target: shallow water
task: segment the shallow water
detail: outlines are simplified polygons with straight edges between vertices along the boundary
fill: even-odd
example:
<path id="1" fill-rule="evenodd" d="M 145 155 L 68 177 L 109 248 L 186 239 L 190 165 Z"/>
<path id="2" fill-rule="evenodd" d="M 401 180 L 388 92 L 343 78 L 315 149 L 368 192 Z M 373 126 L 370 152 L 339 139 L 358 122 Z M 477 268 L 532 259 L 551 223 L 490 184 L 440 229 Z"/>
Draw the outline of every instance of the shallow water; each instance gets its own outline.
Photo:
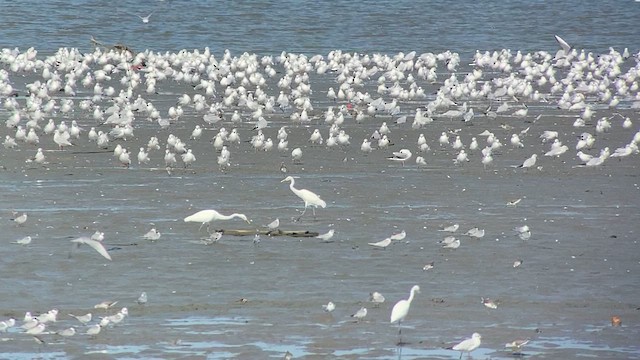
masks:
<path id="1" fill-rule="evenodd" d="M 324 97 L 335 75 L 311 75 L 314 120 L 308 125 L 291 125 L 290 112 L 269 115 L 265 135 L 275 139 L 278 127 L 289 125 L 289 152 L 256 152 L 246 141 L 254 134 L 252 121 L 207 126 L 201 140 L 188 140 L 195 123 L 203 125 L 202 114 L 190 109 L 166 131 L 141 117 L 135 121 L 134 138 L 119 142 L 132 152 L 133 166 L 124 169 L 111 153 L 116 142 L 101 151 L 83 135 L 74 147 L 59 151 L 50 136 L 39 135 L 48 163 L 43 166 L 27 162 L 37 147 L 21 143 L 16 150 L 0 149 L 0 228 L 3 232 L 0 250 L 0 321 L 14 316 L 20 325 L 25 310 L 37 313 L 59 308 L 59 321 L 47 327 L 52 332 L 74 325 L 80 334 L 68 339 L 44 333 L 42 346 L 16 326 L 0 334 L 0 359 L 133 358 L 281 359 L 288 350 L 295 358 L 322 359 L 457 358 L 460 354 L 447 348 L 479 331 L 483 344 L 471 354 L 476 358 L 512 359 L 504 344 L 518 338 L 532 339 L 523 351 L 525 358 L 640 358 L 638 298 L 640 192 L 638 155 L 607 160 L 602 167 L 584 168 L 574 156 L 575 138 L 584 131 L 595 133 L 595 120 L 613 116 L 611 130 L 598 135 L 592 154 L 607 146 L 613 150 L 628 143 L 638 129 L 638 112 L 628 97 L 615 109 L 589 98 L 597 113 L 584 129 L 571 127 L 578 113 L 556 109 L 557 94 L 547 102 L 529 102 L 529 115 L 523 119 L 503 114 L 492 120 L 482 116 L 487 101 L 468 101 L 478 114 L 470 124 L 442 117 L 418 131 L 384 114 L 357 124 L 349 117 L 341 127 L 351 136 L 351 146 L 332 149 L 306 141 L 316 127 L 327 137 L 324 110 L 337 104 Z M 365 16 L 354 2 L 310 3 L 299 21 L 290 21 L 296 2 L 233 2 L 219 8 L 206 2 L 160 1 L 146 28 L 132 13 L 147 13 L 146 3 L 124 2 L 115 13 L 107 2 L 51 2 L 25 7 L 18 3 L 6 5 L 0 19 L 14 22 L 0 30 L 1 46 L 37 47 L 43 55 L 65 45 L 89 49 L 88 34 L 108 43 L 122 42 L 135 48 L 163 51 L 211 46 L 219 59 L 223 49 L 277 54 L 283 50 L 325 54 L 331 50 L 377 52 L 454 50 L 463 54 L 458 79 L 471 70 L 468 64 L 475 49 L 557 50 L 552 34 L 567 32 L 578 48 L 607 52 L 608 47 L 640 49 L 634 29 L 638 13 L 636 2 L 624 7 L 605 2 L 587 5 L 538 2 L 513 2 L 511 8 L 462 1 L 416 8 L 413 3 L 379 2 Z M 337 231 L 329 244 L 314 238 L 263 237 L 256 247 L 250 237 L 224 235 L 218 244 L 202 245 L 206 231 L 181 219 L 203 208 L 245 213 L 253 224 L 236 221 L 214 224 L 215 229 L 261 229 L 277 216 L 283 230 Z M 453 165 L 457 150 L 437 145 L 441 131 L 456 131 L 467 145 L 487 128 L 504 143 L 487 169 L 481 164 L 479 151 L 470 152 L 470 163 Z M 153 134 L 164 144 L 171 133 L 186 141 L 198 159 L 191 167 L 165 170 L 162 150 L 151 153 L 151 164 L 138 166 L 134 156 Z M 86 329 L 66 314 L 93 312 L 95 317 L 115 314 L 123 305 L 129 308 L 130 316 L 93 339 L 84 334 Z M 232 166 L 226 171 L 219 170 L 210 140 L 221 126 L 238 127 L 243 143 L 230 145 Z M 327 208 L 310 211 L 297 223 L 303 204 L 281 180 L 280 164 L 284 162 L 290 175 L 300 176 L 295 186 L 315 191 L 327 202 Z M 402 327 L 404 345 L 398 348 L 397 326 L 388 324 L 391 307 L 417 283 L 421 288 Z M 182 93 L 195 93 L 187 83 L 166 82 L 152 95 L 141 93 L 164 114 Z M 393 147 L 363 155 L 358 145 L 385 121 L 390 125 Z M 105 244 L 113 259 L 110 263 L 89 248 L 72 249 L 69 240 L 104 230 Z M 440 63 L 437 84 L 420 81 L 428 99 L 401 101 L 401 111 L 411 119 L 417 107 L 425 105 L 449 75 Z M 557 159 L 542 156 L 550 147 L 538 139 L 543 130 L 555 130 L 571 150 Z M 460 249 L 442 249 L 438 243 L 446 235 L 438 229 L 459 222 Z M 401 147 L 425 157 L 427 165 L 419 168 L 413 158 L 404 165 L 385 159 Z M 69 115 L 56 114 L 55 122 L 77 120 L 85 129 L 97 125 L 89 113 L 77 110 Z M 381 251 L 366 245 L 403 230 L 408 237 Z M 24 105 L 25 84 L 37 78 L 34 74 L 11 75 L 20 103 Z M 530 127 L 521 150 L 508 144 L 510 135 Z M 526 224 L 532 229 L 531 240 L 520 240 L 512 228 Z M 537 169 L 515 168 L 533 153 L 539 154 Z M 367 301 L 371 292 L 380 291 L 388 300 L 377 308 Z M 423 132 L 432 150 L 418 154 L 415 141 Z M 483 239 L 472 239 L 461 234 L 476 226 L 487 231 Z M 107 311 L 94 310 L 93 305 L 105 300 L 118 300 L 117 306 Z M 155 243 L 141 237 L 153 226 L 163 234 Z M 349 317 L 363 305 L 370 311 L 361 323 Z M 189 20 L 196 14 L 217 20 L 215 27 Z M 14 225 L 12 211 L 30 215 L 24 226 Z M 302 163 L 291 163 L 290 150 L 302 147 Z M 500 301 L 497 310 L 481 305 L 481 296 Z M 566 15 L 565 22 L 541 21 L 560 11 Z M 281 72 L 264 88 L 274 96 Z M 10 243 L 29 234 L 34 239 L 24 247 Z M 320 307 L 332 300 L 337 309 L 328 315 Z M 144 307 L 135 302 L 143 290 L 150 300 Z M 81 89 L 74 102 L 91 96 L 91 89 Z M 622 317 L 622 327 L 610 326 L 613 314 Z M 58 31 L 36 32 L 47 21 Z M 628 130 L 616 112 L 635 122 Z M 369 80 L 364 89 L 375 94 L 375 80 Z M 2 126 L 0 138 L 16 132 Z M 513 208 L 505 204 L 520 197 L 522 201 Z M 435 268 L 424 272 L 422 267 L 433 260 Z M 525 261 L 518 269 L 511 266 L 516 258 Z M 0 107 L 0 120 L 8 118 L 8 111 Z M 485 81 L 501 75 L 486 71 Z M 119 88 L 117 76 L 109 85 Z M 191 13 L 177 11 L 189 5 Z M 234 108 L 224 110 L 227 120 Z M 240 107 L 246 120 L 251 114 Z M 622 69 L 634 65 L 630 58 Z"/>

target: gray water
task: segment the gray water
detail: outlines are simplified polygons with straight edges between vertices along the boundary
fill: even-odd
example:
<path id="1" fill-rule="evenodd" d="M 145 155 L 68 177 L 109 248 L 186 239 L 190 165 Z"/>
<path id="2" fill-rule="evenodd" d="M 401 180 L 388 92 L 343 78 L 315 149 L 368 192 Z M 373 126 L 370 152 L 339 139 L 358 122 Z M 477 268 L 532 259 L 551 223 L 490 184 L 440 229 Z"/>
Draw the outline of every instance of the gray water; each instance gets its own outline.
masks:
<path id="1" fill-rule="evenodd" d="M 312 75 L 314 119 L 307 125 L 291 125 L 288 112 L 271 114 L 265 134 L 275 140 L 277 129 L 287 124 L 289 131 L 289 151 L 257 152 L 246 142 L 255 133 L 251 121 L 232 125 L 228 120 L 207 128 L 200 140 L 188 140 L 195 124 L 203 125 L 202 114 L 186 107 L 184 116 L 165 131 L 142 118 L 136 120 L 133 139 L 112 142 L 105 151 L 88 142 L 85 131 L 74 147 L 59 150 L 50 136 L 39 134 L 48 164 L 28 162 L 37 147 L 22 143 L 14 150 L 0 148 L 0 321 L 13 316 L 18 325 L 0 334 L 0 358 L 191 358 L 236 359 L 282 358 L 287 350 L 297 359 L 457 358 L 459 353 L 445 348 L 479 332 L 484 337 L 473 358 L 514 358 L 503 345 L 517 338 L 531 338 L 524 358 L 638 358 L 638 154 L 618 160 L 611 158 L 598 168 L 576 167 L 575 139 L 583 131 L 594 133 L 596 119 L 618 113 L 633 120 L 633 128 L 622 128 L 622 119 L 614 116 L 611 131 L 598 135 L 592 154 L 607 146 L 613 150 L 628 143 L 638 129 L 638 111 L 625 98 L 617 110 L 590 98 L 597 113 L 584 129 L 571 126 L 578 114 L 556 109 L 553 103 L 529 102 L 529 116 L 520 119 L 504 114 L 493 120 L 480 115 L 489 102 L 470 102 L 479 114 L 470 125 L 442 117 L 418 131 L 407 124 L 393 125 L 395 118 L 384 114 L 359 124 L 348 118 L 342 127 L 351 137 L 351 146 L 329 149 L 306 141 L 316 127 L 327 137 L 324 110 L 336 104 L 325 97 L 333 75 Z M 89 35 L 108 44 L 123 43 L 139 51 L 147 48 L 162 52 L 209 47 L 219 59 L 227 48 L 237 57 L 242 52 L 277 54 L 283 51 L 325 55 L 332 49 L 394 55 L 396 52 L 453 50 L 462 54 L 459 79 L 471 69 L 467 65 L 476 50 L 510 49 L 557 51 L 552 34 L 560 33 L 577 48 L 606 53 L 609 47 L 640 49 L 636 26 L 639 4 L 633 2 L 602 2 L 579 5 L 561 2 L 511 2 L 509 5 L 436 2 L 420 6 L 412 2 L 377 2 L 368 6 L 349 2 L 47 2 L 46 4 L 3 3 L 1 46 L 25 49 L 33 45 L 41 54 L 50 54 L 60 46 L 92 51 Z M 224 235 L 218 244 L 202 245 L 206 231 L 181 219 L 201 209 L 245 213 L 253 222 L 249 225 L 240 221 L 213 223 L 213 229 L 257 229 L 279 217 L 282 230 L 336 230 L 329 244 L 314 238 L 263 237 L 257 246 L 250 237 Z M 466 145 L 486 128 L 495 133 L 505 146 L 494 154 L 494 163 L 485 169 L 479 151 L 469 153 L 471 162 L 454 165 L 457 151 L 437 144 L 441 131 L 457 131 Z M 169 133 L 183 139 L 197 156 L 196 163 L 184 170 L 180 165 L 167 173 L 159 150 L 147 166 L 134 161 L 138 148 L 157 135 L 163 148 Z M 40 346 L 19 327 L 25 311 L 35 314 L 58 308 L 58 322 L 48 325 L 48 333 L 75 325 L 78 334 L 68 340 L 51 333 L 39 336 L 47 343 Z M 296 222 L 304 204 L 281 182 L 280 164 L 284 161 L 297 186 L 317 192 L 328 204 Z M 105 328 L 95 339 L 85 335 L 86 329 L 66 314 L 112 315 L 125 305 L 131 314 L 120 324 Z M 222 172 L 210 141 L 221 126 L 237 127 L 244 142 L 231 145 L 231 168 Z M 155 104 L 164 116 L 182 93 L 196 92 L 188 85 L 169 81 L 159 86 L 159 94 L 141 95 Z M 404 345 L 398 346 L 397 326 L 388 324 L 393 303 L 407 297 L 410 288 L 417 283 L 423 290 L 416 296 L 402 329 Z M 393 144 L 389 150 L 358 151 L 361 142 L 385 121 L 390 125 Z M 84 246 L 73 250 L 69 240 L 103 230 L 113 262 Z M 559 138 L 571 148 L 559 158 L 541 156 L 550 146 L 538 138 L 544 130 L 558 130 Z M 413 158 L 404 165 L 386 160 L 392 151 L 409 147 L 416 155 L 424 156 L 428 166 L 416 166 Z M 446 235 L 437 230 L 459 222 L 460 249 L 442 249 L 438 243 Z M 54 115 L 55 122 L 75 120 L 86 129 L 97 125 L 88 111 Z M 25 84 L 34 81 L 41 74 L 11 74 L 18 101 L 24 106 Z M 381 251 L 367 245 L 405 229 L 408 237 Z M 132 151 L 132 167 L 124 168 L 111 154 L 116 142 Z M 440 65 L 437 84 L 418 83 L 427 89 L 428 100 L 449 75 Z M 510 134 L 529 128 L 524 148 L 511 148 Z M 515 168 L 534 152 L 539 154 L 537 169 Z M 410 115 L 427 100 L 401 102 L 402 113 Z M 426 153 L 417 153 L 416 140 L 424 132 L 432 149 Z M 522 241 L 512 228 L 526 224 L 532 229 L 531 239 Z M 369 293 L 379 290 L 388 300 L 377 307 L 368 302 Z M 473 226 L 487 231 L 481 240 L 461 235 Z M 163 234 L 157 242 L 141 238 L 153 226 Z M 14 225 L 12 211 L 29 213 L 26 224 Z M 302 163 L 292 163 L 289 152 L 295 147 L 303 148 Z M 363 322 L 349 317 L 363 305 L 370 310 Z M 496 310 L 481 306 L 481 296 L 500 301 Z M 96 310 L 92 306 L 106 300 L 119 302 L 107 311 Z M 278 95 L 277 76 L 265 86 L 270 95 Z M 25 247 L 10 242 L 30 235 L 34 241 Z M 150 302 L 141 306 L 135 300 L 143 290 Z M 90 88 L 77 93 L 75 103 L 90 96 Z M 134 16 L 154 11 L 149 24 Z M 325 313 L 320 305 L 336 303 L 335 312 Z M 0 137 L 14 136 L 15 130 L 2 127 Z M 611 327 L 610 317 L 622 318 L 622 327 Z M 433 261 L 435 268 L 423 272 L 423 265 Z M 4 123 L 10 113 L 3 108 L 0 115 Z M 375 80 L 364 89 L 375 93 Z M 506 202 L 523 198 L 515 208 Z M 514 260 L 523 259 L 523 266 L 512 267 Z M 119 89 L 118 75 L 109 84 Z M 227 120 L 235 108 L 225 109 Z"/>

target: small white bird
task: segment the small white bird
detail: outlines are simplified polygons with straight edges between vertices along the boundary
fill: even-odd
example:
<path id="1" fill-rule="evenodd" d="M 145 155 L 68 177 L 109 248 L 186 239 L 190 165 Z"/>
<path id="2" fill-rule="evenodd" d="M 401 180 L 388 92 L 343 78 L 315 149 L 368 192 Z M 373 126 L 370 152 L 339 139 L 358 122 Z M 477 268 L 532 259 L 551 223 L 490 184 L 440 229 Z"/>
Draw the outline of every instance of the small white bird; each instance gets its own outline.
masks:
<path id="1" fill-rule="evenodd" d="M 161 238 L 161 233 L 154 228 L 153 228 L 150 230 L 144 235 L 143 236 L 144 239 L 152 241 L 155 241 Z"/>
<path id="2" fill-rule="evenodd" d="M 537 154 L 533 154 L 532 156 L 524 161 L 522 165 L 518 166 L 519 167 L 525 168 L 529 168 L 533 167 L 536 163 L 537 158 Z"/>
<path id="3" fill-rule="evenodd" d="M 336 229 L 332 229 L 327 232 L 323 234 L 321 234 L 315 237 L 325 242 L 327 242 L 334 236 L 335 230 Z"/>
<path id="4" fill-rule="evenodd" d="M 396 161 L 400 161 L 404 167 L 405 160 L 406 161 L 411 158 L 412 154 L 410 150 L 406 149 L 401 149 L 401 150 L 397 152 L 393 152 L 393 157 L 388 157 L 389 160 Z"/>
<path id="5" fill-rule="evenodd" d="M 385 302 L 385 297 L 380 293 L 376 291 L 371 293 L 370 292 L 370 296 L 369 301 L 373 303 L 374 303 L 375 308 L 376 307 L 380 306 L 378 305 Z"/>
<path id="6" fill-rule="evenodd" d="M 459 227 L 459 224 L 456 223 L 456 224 L 451 225 L 440 230 L 439 231 L 447 232 L 451 232 L 452 233 L 457 231 Z"/>
<path id="7" fill-rule="evenodd" d="M 386 239 L 376 242 L 372 243 L 368 243 L 368 245 L 378 248 L 380 248 L 384 249 L 390 245 L 392 241 L 391 238 L 386 238 Z"/>
<path id="8" fill-rule="evenodd" d="M 76 331 L 74 327 L 70 327 L 56 332 L 56 334 L 65 337 L 70 337 L 75 335 L 76 333 Z"/>
<path id="9" fill-rule="evenodd" d="M 141 20 L 142 22 L 146 24 L 147 22 L 148 24 L 150 20 L 150 16 L 154 13 L 152 11 L 149 15 L 145 16 L 135 15 L 138 16 Z"/>
<path id="10" fill-rule="evenodd" d="M 87 328 L 86 334 L 91 336 L 93 337 L 97 336 L 100 332 L 102 327 L 103 326 L 99 324 L 95 324 L 90 326 Z"/>
<path id="11" fill-rule="evenodd" d="M 86 313 L 88 314 L 78 316 L 71 314 L 67 314 L 70 316 L 76 319 L 83 324 L 85 324 L 85 325 L 91 321 L 92 319 L 92 314 L 90 313 Z"/>
<path id="12" fill-rule="evenodd" d="M 464 340 L 451 348 L 453 350 L 461 352 L 460 359 L 462 358 L 462 355 L 465 351 L 469 354 L 474 350 L 480 346 L 481 342 L 481 335 L 478 333 L 473 333 L 472 337 Z"/>
<path id="13" fill-rule="evenodd" d="M 351 315 L 351 317 L 355 318 L 358 322 L 364 318 L 365 318 L 367 314 L 367 310 L 365 307 L 361 307 L 357 312 Z"/>
<path id="14" fill-rule="evenodd" d="M 105 258 L 109 260 L 112 260 L 110 255 L 107 251 L 106 249 L 101 242 L 94 240 L 91 239 L 87 237 L 81 237 L 70 241 L 76 245 L 76 248 L 83 244 L 89 245 L 91 247 L 95 250 L 101 255 Z"/>
<path id="15" fill-rule="evenodd" d="M 485 231 L 484 229 L 480 229 L 476 227 L 467 231 L 465 234 L 466 235 L 471 237 L 480 238 L 484 237 L 485 233 Z"/>
<path id="16" fill-rule="evenodd" d="M 499 304 L 495 301 L 488 298 L 485 298 L 481 297 L 481 301 L 484 306 L 491 309 L 497 309 L 498 305 Z"/>
<path id="17" fill-rule="evenodd" d="M 32 240 L 31 236 L 26 236 L 11 243 L 22 245 L 26 245 L 30 244 Z"/>
<path id="18" fill-rule="evenodd" d="M 23 213 L 22 215 L 18 216 L 13 219 L 14 223 L 20 226 L 21 225 L 22 225 L 27 221 L 28 217 L 27 213 Z"/>
<path id="19" fill-rule="evenodd" d="M 461 243 L 459 239 L 454 239 L 452 242 L 444 244 L 442 247 L 444 248 L 457 249 L 460 245 Z"/>
<path id="20" fill-rule="evenodd" d="M 146 304 L 148 300 L 147 293 L 143 291 L 138 298 L 136 302 L 140 305 L 142 305 Z"/>
<path id="21" fill-rule="evenodd" d="M 278 229 L 278 228 L 280 224 L 279 218 L 277 218 L 271 222 L 268 225 L 267 223 L 267 228 L 271 231 Z"/>
<path id="22" fill-rule="evenodd" d="M 511 350 L 515 356 L 516 355 L 520 353 L 523 347 L 529 343 L 531 339 L 518 339 L 506 344 L 505 343 L 505 348 L 511 349 Z"/>
<path id="23" fill-rule="evenodd" d="M 401 232 L 393 234 L 390 237 L 391 240 L 398 241 L 402 240 L 406 238 L 406 234 L 405 230 L 402 230 Z"/>
<path id="24" fill-rule="evenodd" d="M 331 312 L 336 309 L 334 308 L 336 307 L 334 303 L 330 301 L 325 305 L 322 305 L 323 310 L 326 312 Z"/>

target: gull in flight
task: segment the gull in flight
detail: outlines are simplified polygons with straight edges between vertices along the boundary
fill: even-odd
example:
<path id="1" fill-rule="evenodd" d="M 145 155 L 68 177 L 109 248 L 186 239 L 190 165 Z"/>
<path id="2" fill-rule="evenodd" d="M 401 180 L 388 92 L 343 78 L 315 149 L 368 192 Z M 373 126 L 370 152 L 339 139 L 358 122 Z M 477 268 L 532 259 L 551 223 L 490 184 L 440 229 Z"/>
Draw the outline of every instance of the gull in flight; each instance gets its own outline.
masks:
<path id="1" fill-rule="evenodd" d="M 76 239 L 71 240 L 71 242 L 75 244 L 76 248 L 83 244 L 89 245 L 91 247 L 95 250 L 101 255 L 105 258 L 109 260 L 113 260 L 109 254 L 106 249 L 101 242 L 94 240 L 91 239 L 87 237 L 81 237 Z"/>
<path id="2" fill-rule="evenodd" d="M 393 157 L 388 157 L 389 160 L 398 161 L 402 162 L 402 166 L 404 166 L 405 161 L 406 161 L 411 158 L 412 154 L 410 150 L 406 149 L 401 149 L 401 150 L 397 152 L 393 152 Z"/>
<path id="3" fill-rule="evenodd" d="M 153 13 L 152 11 L 149 15 L 142 17 L 144 16 L 136 15 L 137 16 L 141 19 L 141 21 L 144 23 L 149 23 L 150 19 L 150 17 Z"/>

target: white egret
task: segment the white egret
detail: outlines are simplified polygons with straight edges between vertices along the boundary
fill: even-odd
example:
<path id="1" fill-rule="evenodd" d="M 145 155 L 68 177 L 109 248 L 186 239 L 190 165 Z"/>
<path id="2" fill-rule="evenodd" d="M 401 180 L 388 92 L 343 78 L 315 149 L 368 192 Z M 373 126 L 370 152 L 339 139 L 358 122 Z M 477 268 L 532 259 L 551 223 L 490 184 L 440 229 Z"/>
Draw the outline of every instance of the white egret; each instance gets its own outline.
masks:
<path id="1" fill-rule="evenodd" d="M 215 210 L 210 209 L 206 210 L 202 210 L 194 214 L 184 218 L 184 222 L 194 222 L 201 223 L 199 230 L 207 223 L 207 231 L 211 221 L 215 221 L 230 220 L 237 217 L 243 220 L 248 223 L 250 223 L 246 215 L 239 213 L 234 213 L 230 215 L 225 215 L 221 214 Z"/>
<path id="2" fill-rule="evenodd" d="M 410 308 L 412 302 L 416 293 L 420 293 L 420 288 L 418 285 L 414 285 L 410 291 L 410 295 L 408 299 L 403 299 L 397 302 L 392 309 L 390 319 L 390 323 L 398 322 L 398 334 L 400 338 L 399 344 L 401 341 L 401 322 L 406 316 Z"/>
<path id="3" fill-rule="evenodd" d="M 451 348 L 452 350 L 461 351 L 459 359 L 461 359 L 464 352 L 470 353 L 481 345 L 481 335 L 478 333 L 473 333 L 472 337 L 464 340 Z"/>
<path id="4" fill-rule="evenodd" d="M 306 210 L 309 206 L 313 206 L 312 210 L 315 218 L 315 209 L 319 206 L 326 209 L 326 202 L 323 200 L 316 194 L 306 189 L 297 189 L 294 187 L 295 183 L 295 179 L 291 176 L 288 176 L 280 182 L 284 182 L 291 181 L 289 186 L 292 192 L 304 201 L 305 207 L 303 213 L 299 216 L 297 220 L 298 220 L 305 214 Z"/>

